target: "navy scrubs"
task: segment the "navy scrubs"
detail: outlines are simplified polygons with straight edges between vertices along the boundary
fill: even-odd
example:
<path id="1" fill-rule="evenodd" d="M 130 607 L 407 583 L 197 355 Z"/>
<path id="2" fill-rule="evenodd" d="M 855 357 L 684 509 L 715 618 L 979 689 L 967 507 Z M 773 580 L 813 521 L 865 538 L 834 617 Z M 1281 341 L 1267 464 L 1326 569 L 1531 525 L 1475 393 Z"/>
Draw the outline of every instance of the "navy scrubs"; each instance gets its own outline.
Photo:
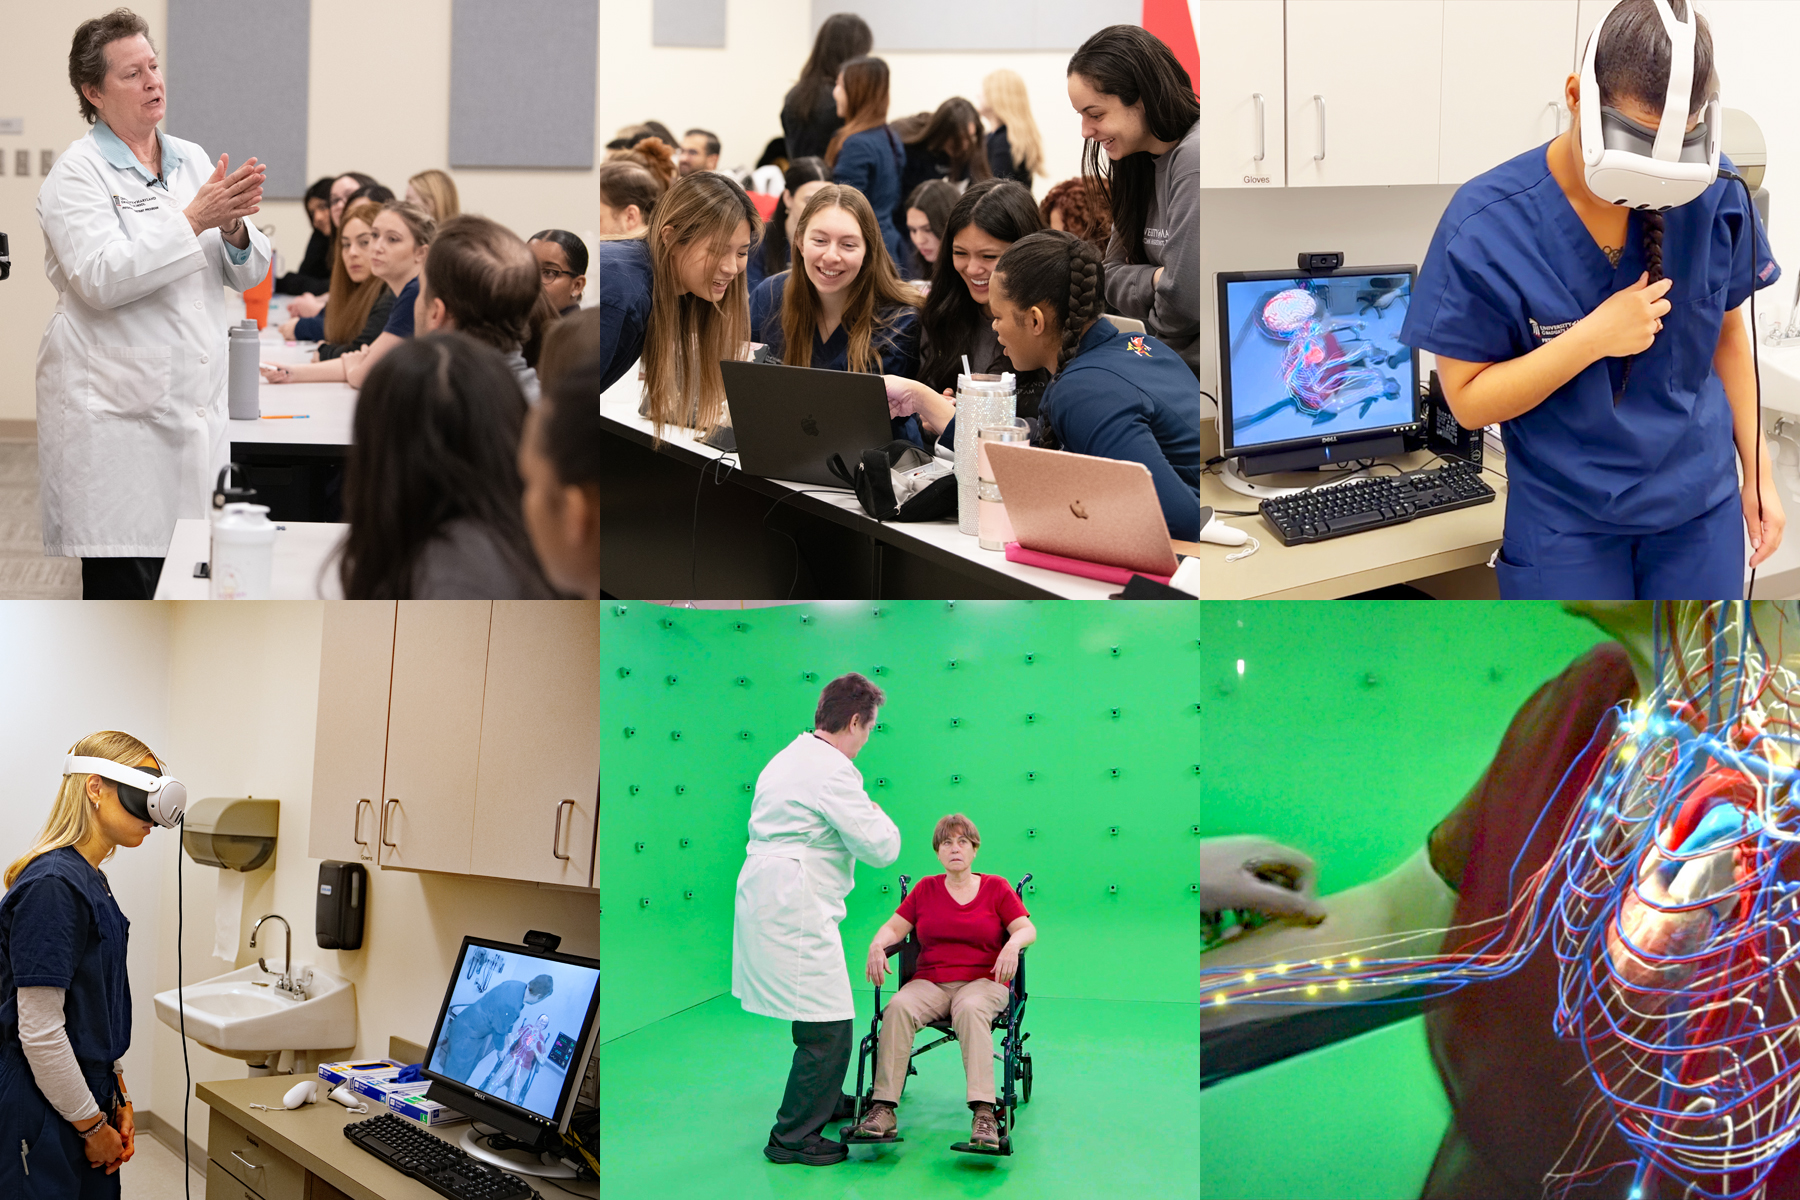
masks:
<path id="1" fill-rule="evenodd" d="M 890 327 L 872 334 L 872 347 L 880 359 L 880 373 L 916 378 L 919 362 L 919 330 L 916 307 L 890 307 L 879 314 L 887 319 Z M 771 357 L 779 361 L 784 353 L 785 341 L 781 325 L 782 299 L 791 270 L 768 277 L 750 296 L 751 340 L 769 345 Z M 849 333 L 842 321 L 829 338 L 821 340 L 815 327 L 810 367 L 847 372 Z M 923 447 L 923 429 L 917 415 L 891 418 L 895 438 Z"/>
<path id="2" fill-rule="evenodd" d="M 653 270 L 649 247 L 644 239 L 625 239 L 617 241 L 602 241 L 599 246 L 598 275 L 599 283 L 601 388 L 602 394 L 635 364 L 641 356 L 651 306 Z"/>
<path id="3" fill-rule="evenodd" d="M 1193 375 L 1176 351 L 1152 336 L 1124 333 L 1106 319 L 1096 320 L 1079 341 L 1075 355 L 1045 390 L 1039 406 L 1040 429 L 1047 424 L 1062 449 L 1075 453 L 1142 463 L 1150 470 L 1171 537 L 1194 542 L 1199 536 L 1200 417 L 1198 392 Z"/>
<path id="4" fill-rule="evenodd" d="M 1739 183 L 1721 178 L 1695 201 L 1664 213 L 1663 261 L 1671 309 L 1650 349 L 1634 358 L 1622 400 L 1613 403 L 1627 360 L 1613 357 L 1592 364 L 1532 410 L 1502 424 L 1509 487 L 1504 542 L 1495 564 L 1502 597 L 1584 599 L 1726 599 L 1742 597 L 1747 544 L 1738 492 L 1731 409 L 1712 362 L 1725 316 L 1780 277 L 1763 230 Z M 1562 333 L 1645 272 L 1640 217 L 1633 213 L 1619 264 L 1613 267 L 1581 221 L 1548 167 L 1546 146 L 1538 146 L 1461 186 L 1436 228 L 1400 337 L 1414 347 L 1472 363 L 1502 362 L 1525 355 Z"/>
<path id="5" fill-rule="evenodd" d="M 416 276 L 405 284 L 402 290 L 396 297 L 387 322 L 382 332 L 391 333 L 400 338 L 410 338 L 414 336 L 415 305 L 420 287 L 420 277 Z"/>
<path id="6" fill-rule="evenodd" d="M 129 923 L 113 898 L 104 876 L 72 847 L 62 847 L 33 859 L 0 901 L 0 1190 L 15 1197 L 114 1198 L 120 1196 L 120 1175 L 89 1168 L 81 1136 L 51 1106 L 37 1086 L 19 1042 L 17 991 L 21 986 L 65 988 L 65 1029 L 83 1076 L 103 1113 L 113 1110 L 116 1087 L 111 1065 L 125 1054 L 130 1042 L 131 1000 L 125 964 Z"/>
<path id="7" fill-rule="evenodd" d="M 864 195 L 876 215 L 886 246 L 897 271 L 902 260 L 902 237 L 894 222 L 894 212 L 902 199 L 901 182 L 904 159 L 904 149 L 898 135 L 887 125 L 850 136 L 842 142 L 833 170 L 833 182 L 854 187 Z"/>

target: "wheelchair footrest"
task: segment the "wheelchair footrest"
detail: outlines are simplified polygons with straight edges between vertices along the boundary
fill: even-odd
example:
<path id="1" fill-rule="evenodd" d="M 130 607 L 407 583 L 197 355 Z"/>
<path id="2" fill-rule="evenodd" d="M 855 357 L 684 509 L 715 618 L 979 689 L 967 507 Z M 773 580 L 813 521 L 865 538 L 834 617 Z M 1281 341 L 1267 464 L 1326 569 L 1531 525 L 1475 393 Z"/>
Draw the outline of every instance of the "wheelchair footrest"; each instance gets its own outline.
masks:
<path id="1" fill-rule="evenodd" d="M 967 1141 L 953 1143 L 951 1147 L 953 1151 L 991 1156 L 1010 1156 L 1012 1152 L 1009 1137 L 1003 1135 L 998 1147 Z"/>

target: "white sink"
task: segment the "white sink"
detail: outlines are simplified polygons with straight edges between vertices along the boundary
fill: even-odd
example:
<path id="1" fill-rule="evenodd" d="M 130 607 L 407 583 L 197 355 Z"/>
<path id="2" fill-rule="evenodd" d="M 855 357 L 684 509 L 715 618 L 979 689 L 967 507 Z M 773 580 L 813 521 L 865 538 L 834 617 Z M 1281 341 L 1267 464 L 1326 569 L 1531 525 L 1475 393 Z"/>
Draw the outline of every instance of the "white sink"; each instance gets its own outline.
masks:
<path id="1" fill-rule="evenodd" d="M 276 991 L 278 977 L 253 964 L 236 971 L 183 986 L 179 1005 L 175 988 L 155 995 L 156 1016 L 166 1025 L 180 1031 L 185 1007 L 185 1035 L 221 1053 L 254 1061 L 273 1051 L 349 1048 L 356 1044 L 356 1009 L 353 983 L 321 970 L 312 970 L 307 1000 L 298 1000 Z"/>

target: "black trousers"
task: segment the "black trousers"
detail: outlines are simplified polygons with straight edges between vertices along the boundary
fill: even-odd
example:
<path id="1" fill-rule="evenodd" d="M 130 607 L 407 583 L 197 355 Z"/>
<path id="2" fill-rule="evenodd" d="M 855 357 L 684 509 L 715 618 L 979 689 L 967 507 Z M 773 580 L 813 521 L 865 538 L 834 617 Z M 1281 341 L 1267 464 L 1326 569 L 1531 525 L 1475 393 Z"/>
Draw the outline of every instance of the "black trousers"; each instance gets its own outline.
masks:
<path id="1" fill-rule="evenodd" d="M 791 1023 L 795 1050 L 783 1100 L 771 1133 L 776 1141 L 789 1148 L 799 1148 L 810 1135 L 821 1133 L 837 1109 L 854 1039 L 854 1022 L 848 1019 L 839 1021 Z"/>
<path id="2" fill-rule="evenodd" d="M 153 600 L 164 559 L 159 557 L 107 557 L 82 559 L 83 600 Z"/>

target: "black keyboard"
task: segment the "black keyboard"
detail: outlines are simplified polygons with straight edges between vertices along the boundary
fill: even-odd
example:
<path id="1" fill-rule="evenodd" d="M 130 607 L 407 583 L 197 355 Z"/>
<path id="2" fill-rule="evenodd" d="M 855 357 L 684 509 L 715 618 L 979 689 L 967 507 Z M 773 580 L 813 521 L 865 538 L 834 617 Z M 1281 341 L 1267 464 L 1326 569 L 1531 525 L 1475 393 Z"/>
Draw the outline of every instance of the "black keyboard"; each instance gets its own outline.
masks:
<path id="1" fill-rule="evenodd" d="M 1349 534 L 1401 524 L 1420 517 L 1492 502 L 1497 493 L 1480 478 L 1480 468 L 1454 458 L 1441 468 L 1377 477 L 1364 477 L 1260 502 L 1259 511 L 1283 544 L 1291 545 L 1323 541 Z"/>
<path id="2" fill-rule="evenodd" d="M 460 1148 L 389 1112 L 344 1126 L 345 1136 L 398 1171 L 417 1179 L 443 1196 L 466 1200 L 508 1200 L 515 1197 L 530 1197 L 537 1194 L 517 1177 L 470 1156 Z"/>

